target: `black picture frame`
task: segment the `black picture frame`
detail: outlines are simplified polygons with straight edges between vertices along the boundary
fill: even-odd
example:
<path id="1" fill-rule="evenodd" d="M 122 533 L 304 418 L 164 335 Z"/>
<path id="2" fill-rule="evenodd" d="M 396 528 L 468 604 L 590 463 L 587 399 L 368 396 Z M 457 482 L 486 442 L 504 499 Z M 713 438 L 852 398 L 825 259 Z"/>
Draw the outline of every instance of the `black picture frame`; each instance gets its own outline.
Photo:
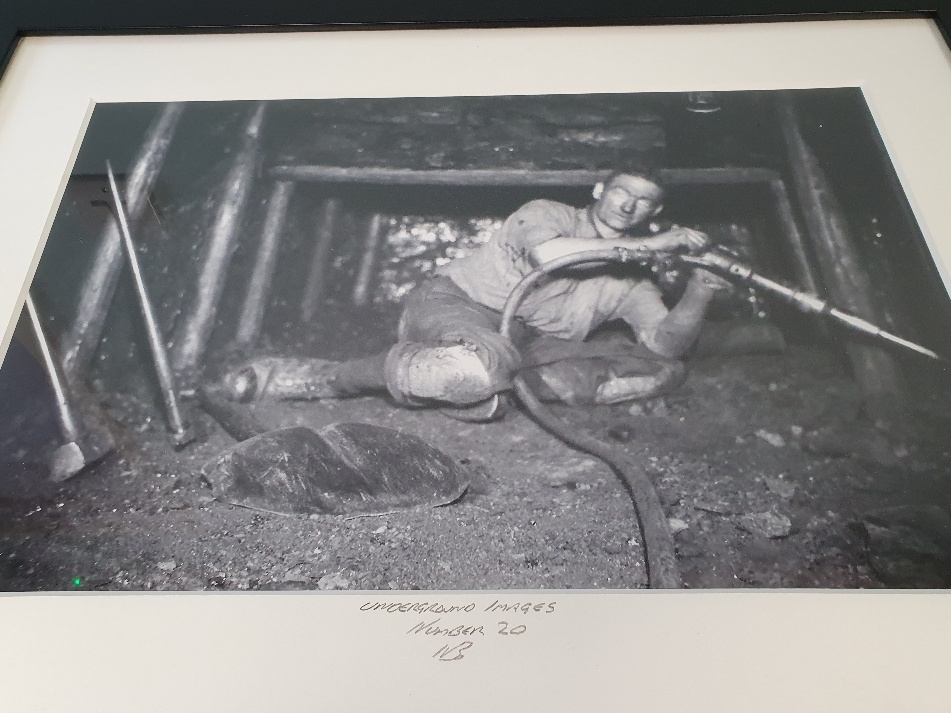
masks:
<path id="1" fill-rule="evenodd" d="M 216 0 L 195 4 L 182 0 L 160 3 L 122 3 L 111 0 L 88 6 L 61 0 L 21 5 L 7 9 L 0 19 L 0 81 L 21 37 L 58 35 L 220 33 L 296 30 L 332 31 L 336 29 L 379 31 L 394 29 L 451 27 L 576 26 L 762 22 L 766 21 L 900 17 L 927 17 L 934 20 L 951 47 L 951 2 L 932 0 L 927 9 L 909 0 L 795 0 L 783 3 L 767 3 L 760 0 L 688 0 L 631 6 L 615 1 L 594 7 L 570 0 L 523 0 L 517 3 L 487 2 L 468 6 L 416 1 L 395 6 L 365 1 L 338 6 L 317 5 L 301 0 L 282 0 L 278 3 L 232 2 Z M 156 689 L 168 693 L 167 705 L 180 710 L 198 709 L 199 703 L 213 703 L 214 697 L 197 696 L 190 705 L 181 703 L 181 686 L 194 679 L 190 675 L 175 679 L 175 671 L 155 671 L 160 680 Z M 909 616 L 906 624 L 924 628 L 923 622 L 947 612 L 947 599 L 922 601 L 922 616 Z M 102 710 L 136 710 L 133 700 L 99 701 Z M 106 627 L 107 607 L 89 605 L 84 612 Z M 63 631 L 73 638 L 96 629 L 62 621 Z M 56 646 L 56 622 L 43 624 L 47 645 Z M 0 631 L 6 615 L 16 616 L 17 606 L 0 607 Z M 784 685 L 809 685 L 808 680 L 797 683 L 776 678 L 777 696 Z M 77 709 L 92 709 L 94 701 L 84 701 L 78 692 Z M 175 613 L 159 606 L 157 616 L 175 618 Z M 95 642 L 86 642 L 86 655 L 96 656 Z M 272 671 L 270 686 L 288 673 Z M 461 709 L 474 709 L 477 698 L 471 698 Z M 793 625 L 786 621 L 777 632 L 790 632 Z M 211 667 L 217 677 L 223 665 L 220 661 Z M 900 672 L 895 679 L 896 690 L 903 685 Z M 478 685 L 472 675 L 462 685 Z M 54 677 L 59 670 L 56 663 L 47 675 Z M 253 651 L 248 655 L 267 656 L 265 651 Z M 145 663 L 168 661 L 144 657 Z M 394 701 L 393 710 L 403 710 L 401 703 Z M 27 655 L 37 661 L 42 657 L 34 652 Z M 284 708 L 281 699 L 276 697 L 277 709 Z M 519 661 L 516 665 L 531 666 L 531 661 Z M 236 638 L 223 645 L 233 646 L 240 640 Z M 589 668 L 579 663 L 579 675 Z M 698 704 L 716 707 L 714 700 Z M 636 703 L 636 691 L 627 703 Z M 758 701 L 768 707 L 777 702 Z M 673 683 L 671 697 L 678 697 Z M 870 655 L 870 663 L 882 658 Z M 887 647 L 887 639 L 877 643 Z M 842 617 L 849 617 L 843 606 Z"/>
<path id="2" fill-rule="evenodd" d="M 5 68 L 21 36 L 156 33 L 220 33 L 258 31 L 359 29 L 374 30 L 445 27 L 578 26 L 762 22 L 773 21 L 914 16 L 933 18 L 948 42 L 951 35 L 951 2 L 932 0 L 925 5 L 909 0 L 789 0 L 779 3 L 756 0 L 678 0 L 662 3 L 601 3 L 593 5 L 575 0 L 520 0 L 516 2 L 493 1 L 459 5 L 419 0 L 395 4 L 365 0 L 343 4 L 313 3 L 302 0 L 282 0 L 276 3 L 216 0 L 194 3 L 182 0 L 159 3 L 126 3 L 115 0 L 82 5 L 63 0 L 48 0 L 37 3 L 11 3 L 0 19 L 0 75 Z"/>

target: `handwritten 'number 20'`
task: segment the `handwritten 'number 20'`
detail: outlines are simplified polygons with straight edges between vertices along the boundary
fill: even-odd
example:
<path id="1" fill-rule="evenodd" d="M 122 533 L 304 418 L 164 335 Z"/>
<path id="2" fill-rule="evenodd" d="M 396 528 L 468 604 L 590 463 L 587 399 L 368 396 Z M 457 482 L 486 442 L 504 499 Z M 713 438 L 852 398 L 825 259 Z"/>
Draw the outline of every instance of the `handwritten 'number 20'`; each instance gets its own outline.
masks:
<path id="1" fill-rule="evenodd" d="M 526 626 L 520 624 L 508 629 L 508 622 L 501 621 L 497 624 L 502 628 L 497 632 L 501 635 L 518 635 L 523 634 L 526 630 Z"/>

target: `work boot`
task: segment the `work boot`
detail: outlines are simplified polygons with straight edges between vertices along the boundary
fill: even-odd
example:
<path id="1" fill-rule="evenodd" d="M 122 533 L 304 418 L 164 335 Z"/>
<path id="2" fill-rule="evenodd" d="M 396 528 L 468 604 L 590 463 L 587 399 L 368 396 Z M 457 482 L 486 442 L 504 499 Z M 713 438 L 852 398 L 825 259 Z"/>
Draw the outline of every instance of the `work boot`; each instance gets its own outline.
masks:
<path id="1" fill-rule="evenodd" d="M 681 385 L 686 377 L 686 370 L 682 363 L 673 361 L 662 365 L 660 369 L 654 374 L 649 375 L 639 374 L 625 376 L 612 374 L 598 386 L 595 396 L 595 403 L 599 405 L 611 405 L 641 399 L 652 398 L 667 392 Z"/>
<path id="2" fill-rule="evenodd" d="M 222 379 L 218 390 L 221 395 L 233 401 L 248 402 L 263 399 L 284 400 L 338 398 L 342 395 L 333 385 L 336 376 L 335 372 L 338 362 L 312 358 L 263 357 L 254 360 L 226 374 Z"/>
<path id="3" fill-rule="evenodd" d="M 531 368 L 523 369 L 520 374 L 534 395 L 542 401 L 560 401 L 572 406 L 584 406 L 594 404 L 598 387 L 609 375 L 607 364 L 601 359 L 593 358 L 573 358 L 565 359 Z"/>

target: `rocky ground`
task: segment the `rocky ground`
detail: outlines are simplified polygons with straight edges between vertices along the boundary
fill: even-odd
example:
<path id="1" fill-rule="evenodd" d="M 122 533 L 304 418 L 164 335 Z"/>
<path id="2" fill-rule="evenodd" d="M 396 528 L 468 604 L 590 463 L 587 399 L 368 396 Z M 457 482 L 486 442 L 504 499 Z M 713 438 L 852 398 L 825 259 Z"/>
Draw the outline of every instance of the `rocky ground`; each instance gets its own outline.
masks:
<path id="1" fill-rule="evenodd" d="M 158 411 L 133 396 L 110 395 L 105 408 L 124 429 L 122 451 L 59 487 L 46 481 L 43 463 L 53 443 L 16 451 L 16 433 L 7 435 L 1 451 L 18 457 L 0 470 L 0 590 L 164 590 L 640 588 L 647 585 L 643 553 L 631 500 L 609 468 L 594 458 L 574 452 L 518 411 L 497 424 L 477 425 L 452 421 L 436 411 L 404 411 L 380 398 L 254 406 L 255 414 L 270 427 L 360 421 L 412 432 L 439 446 L 466 468 L 473 486 L 460 500 L 447 506 L 372 517 L 282 516 L 217 502 L 201 474 L 202 467 L 234 442 L 204 413 L 191 411 L 202 438 L 178 454 L 171 446 Z M 947 420 L 919 420 L 911 435 L 882 430 L 860 419 L 858 396 L 843 364 L 821 348 L 794 347 L 785 354 L 696 361 L 685 386 L 674 395 L 644 404 L 558 412 L 577 428 L 585 428 L 629 453 L 654 481 L 668 514 L 687 588 L 778 587 L 870 588 L 891 587 L 944 587 L 951 584 L 951 488 L 948 484 Z M 12 423 L 20 437 L 49 418 L 49 412 L 26 403 Z"/>

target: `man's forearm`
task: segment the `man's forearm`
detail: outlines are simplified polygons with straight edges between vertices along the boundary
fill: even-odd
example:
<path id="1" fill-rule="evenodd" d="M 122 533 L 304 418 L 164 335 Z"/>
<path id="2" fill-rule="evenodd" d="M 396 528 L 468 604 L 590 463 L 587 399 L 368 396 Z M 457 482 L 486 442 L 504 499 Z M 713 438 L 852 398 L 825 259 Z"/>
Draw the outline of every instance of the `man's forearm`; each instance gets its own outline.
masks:
<path id="1" fill-rule="evenodd" d="M 534 247 L 530 253 L 530 259 L 533 265 L 537 266 L 565 256 L 591 250 L 611 249 L 617 247 L 629 249 L 639 249 L 649 253 L 674 249 L 669 235 L 664 234 L 645 238 L 582 238 L 560 237 L 549 240 Z"/>

